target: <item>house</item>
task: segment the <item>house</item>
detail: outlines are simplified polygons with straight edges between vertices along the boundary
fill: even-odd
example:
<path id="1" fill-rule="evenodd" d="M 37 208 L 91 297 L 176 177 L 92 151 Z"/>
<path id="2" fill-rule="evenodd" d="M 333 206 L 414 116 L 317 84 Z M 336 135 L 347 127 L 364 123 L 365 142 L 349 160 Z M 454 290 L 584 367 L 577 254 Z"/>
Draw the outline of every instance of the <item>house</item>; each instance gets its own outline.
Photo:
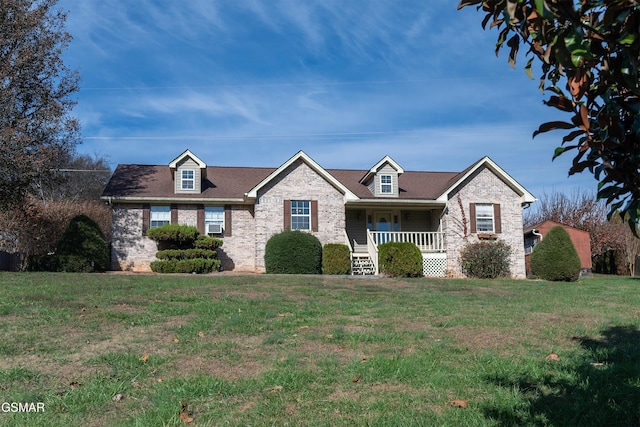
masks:
<path id="1" fill-rule="evenodd" d="M 581 261 L 581 276 L 587 275 L 591 275 L 592 269 L 592 262 L 590 240 L 590 234 L 585 231 L 563 224 L 551 220 L 547 220 L 524 229 L 525 260 L 526 270 L 529 274 L 531 270 L 530 265 L 530 255 L 534 247 L 544 238 L 551 228 L 558 226 L 563 227 L 568 233 Z"/>
<path id="2" fill-rule="evenodd" d="M 390 241 L 411 241 L 422 250 L 425 276 L 463 276 L 459 264 L 459 252 L 466 242 L 500 238 L 512 247 L 511 270 L 514 277 L 525 278 L 524 251 L 522 228 L 522 208 L 537 200 L 487 156 L 460 172 L 406 171 L 388 155 L 366 170 L 325 169 L 301 150 L 277 168 L 233 167 L 208 166 L 188 149 L 166 165 L 118 165 L 102 196 L 113 208 L 112 267 L 117 270 L 147 271 L 157 249 L 156 243 L 145 236 L 148 228 L 173 223 L 197 226 L 200 232 L 221 238 L 224 242 L 220 256 L 225 270 L 264 272 L 264 247 L 271 236 L 286 229 L 305 230 L 317 236 L 322 244 L 333 243 L 347 244 L 351 250 L 354 274 L 378 274 L 377 244 Z"/>

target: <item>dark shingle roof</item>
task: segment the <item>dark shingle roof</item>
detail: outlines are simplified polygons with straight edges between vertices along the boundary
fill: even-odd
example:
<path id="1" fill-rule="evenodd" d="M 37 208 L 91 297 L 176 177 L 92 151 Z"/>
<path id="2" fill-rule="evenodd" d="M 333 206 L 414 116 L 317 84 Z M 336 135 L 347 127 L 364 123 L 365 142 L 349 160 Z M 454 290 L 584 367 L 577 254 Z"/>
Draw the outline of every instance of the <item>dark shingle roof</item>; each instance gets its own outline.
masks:
<path id="1" fill-rule="evenodd" d="M 207 180 L 203 182 L 203 191 L 199 194 L 175 194 L 171 168 L 165 165 L 118 165 L 103 193 L 103 197 L 126 198 L 176 198 L 191 199 L 195 198 L 238 199 L 277 169 L 275 168 L 233 167 L 206 167 Z M 400 199 L 434 200 L 450 187 L 461 174 L 460 172 L 439 172 L 407 171 L 399 176 Z M 368 170 L 326 169 L 330 174 L 361 199 L 371 199 L 375 198 L 366 186 L 359 182 Z"/>

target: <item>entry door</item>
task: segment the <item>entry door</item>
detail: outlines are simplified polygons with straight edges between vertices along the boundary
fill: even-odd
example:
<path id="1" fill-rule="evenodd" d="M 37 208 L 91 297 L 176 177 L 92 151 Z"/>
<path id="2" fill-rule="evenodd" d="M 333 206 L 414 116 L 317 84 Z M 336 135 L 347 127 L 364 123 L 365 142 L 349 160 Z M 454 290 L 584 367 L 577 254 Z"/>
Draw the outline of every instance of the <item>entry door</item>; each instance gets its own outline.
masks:
<path id="1" fill-rule="evenodd" d="M 388 232 L 393 230 L 393 226 L 392 219 L 393 217 L 391 212 L 374 212 L 374 230 L 380 232 Z M 383 233 L 378 235 L 378 239 L 377 244 L 381 244 L 386 242 L 390 240 L 390 235 Z"/>
<path id="2" fill-rule="evenodd" d="M 374 230 L 379 231 L 392 231 L 393 226 L 392 221 L 392 212 L 375 212 L 374 214 L 375 222 L 374 226 Z"/>

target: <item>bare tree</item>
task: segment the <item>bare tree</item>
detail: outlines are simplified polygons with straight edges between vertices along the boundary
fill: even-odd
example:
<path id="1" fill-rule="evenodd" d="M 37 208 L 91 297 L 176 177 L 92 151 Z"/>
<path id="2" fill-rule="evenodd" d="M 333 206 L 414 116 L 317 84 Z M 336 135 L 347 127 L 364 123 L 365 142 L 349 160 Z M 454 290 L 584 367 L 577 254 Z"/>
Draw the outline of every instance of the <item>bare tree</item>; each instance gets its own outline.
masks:
<path id="1" fill-rule="evenodd" d="M 525 212 L 524 222 L 526 226 L 532 226 L 549 219 L 590 233 L 591 251 L 593 257 L 601 256 L 610 251 L 620 250 L 624 244 L 626 232 L 628 228 L 623 225 L 621 221 L 607 221 L 608 209 L 604 202 L 598 199 L 595 194 L 585 191 L 576 191 L 568 195 L 555 191 L 550 194 L 543 194 L 537 206 Z"/>
<path id="2" fill-rule="evenodd" d="M 21 204 L 27 195 L 33 191 L 35 182 L 50 178 L 59 160 L 72 152 L 79 140 L 79 124 L 70 114 L 75 102 L 70 96 L 79 90 L 79 75 L 65 66 L 62 60 L 62 53 L 72 38 L 64 29 L 66 14 L 55 9 L 58 0 L 1 0 L 0 5 L 0 210 Z"/>

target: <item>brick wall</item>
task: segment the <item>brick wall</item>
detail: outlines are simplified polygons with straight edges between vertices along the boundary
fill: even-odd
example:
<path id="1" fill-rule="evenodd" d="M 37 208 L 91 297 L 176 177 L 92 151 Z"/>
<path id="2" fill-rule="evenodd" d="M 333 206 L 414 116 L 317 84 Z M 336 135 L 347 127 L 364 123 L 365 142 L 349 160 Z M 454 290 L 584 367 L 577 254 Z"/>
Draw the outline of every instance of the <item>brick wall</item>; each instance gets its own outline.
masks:
<path id="1" fill-rule="evenodd" d="M 273 235 L 284 230 L 284 200 L 318 200 L 318 231 L 313 233 L 323 245 L 329 243 L 345 243 L 344 231 L 345 227 L 345 219 L 344 196 L 300 159 L 282 172 L 282 173 L 259 192 L 255 208 L 255 263 L 257 271 L 264 271 L 264 252 L 267 241 Z"/>
<path id="2" fill-rule="evenodd" d="M 112 230 L 111 269 L 116 270 L 143 272 L 150 272 L 149 263 L 154 260 L 157 249 L 156 243 L 143 235 L 142 228 L 143 224 L 142 215 L 142 205 L 122 205 L 114 204 L 112 211 Z"/>
<path id="3" fill-rule="evenodd" d="M 443 217 L 443 226 L 445 233 L 447 252 L 447 267 L 449 274 L 455 277 L 463 277 L 459 260 L 460 251 L 467 242 L 478 242 L 477 234 L 471 234 L 469 207 L 470 203 L 485 203 L 500 204 L 502 232 L 497 234 L 498 238 L 506 242 L 512 249 L 511 260 L 511 273 L 513 278 L 525 278 L 524 250 L 522 216 L 521 198 L 518 194 L 486 167 L 481 167 L 449 195 L 448 206 L 448 214 Z"/>

